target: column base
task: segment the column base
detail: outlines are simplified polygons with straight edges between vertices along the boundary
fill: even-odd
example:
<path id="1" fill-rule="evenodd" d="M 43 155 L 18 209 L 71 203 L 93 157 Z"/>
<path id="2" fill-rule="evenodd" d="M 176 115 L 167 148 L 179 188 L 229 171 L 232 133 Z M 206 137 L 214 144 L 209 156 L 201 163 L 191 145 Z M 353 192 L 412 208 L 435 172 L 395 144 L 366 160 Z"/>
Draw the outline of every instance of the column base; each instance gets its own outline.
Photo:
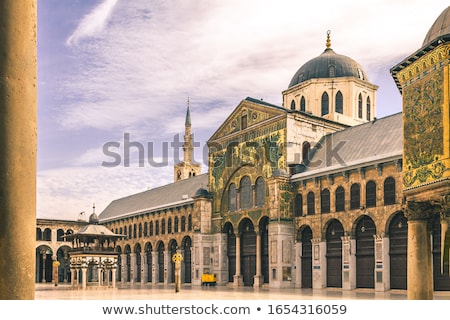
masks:
<path id="1" fill-rule="evenodd" d="M 253 287 L 262 287 L 264 283 L 264 277 L 262 276 L 256 276 L 255 274 L 254 278 L 254 282 Z"/>
<path id="2" fill-rule="evenodd" d="M 244 285 L 243 280 L 243 276 L 241 275 L 234 275 L 233 278 L 233 285 L 231 286 L 235 287 L 239 287 Z"/>

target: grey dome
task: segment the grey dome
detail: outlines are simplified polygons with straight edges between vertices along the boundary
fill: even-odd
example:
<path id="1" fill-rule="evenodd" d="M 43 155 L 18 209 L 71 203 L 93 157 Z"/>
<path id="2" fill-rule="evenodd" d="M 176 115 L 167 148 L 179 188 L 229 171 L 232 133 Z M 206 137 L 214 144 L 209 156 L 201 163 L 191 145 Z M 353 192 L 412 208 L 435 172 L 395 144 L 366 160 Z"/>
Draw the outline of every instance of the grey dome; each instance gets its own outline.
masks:
<path id="1" fill-rule="evenodd" d="M 354 77 L 363 80 L 368 81 L 367 75 L 360 65 L 352 59 L 346 56 L 335 53 L 331 48 L 327 47 L 323 53 L 317 57 L 310 60 L 303 65 L 294 75 L 289 85 L 289 88 L 311 79 L 329 78 L 346 77 Z"/>
<path id="2" fill-rule="evenodd" d="M 443 11 L 435 21 L 429 30 L 423 42 L 423 46 L 427 45 L 435 40 L 439 37 L 445 35 L 450 34 L 450 6 Z"/>
<path id="3" fill-rule="evenodd" d="M 97 215 L 98 214 L 92 213 L 89 218 L 89 223 L 92 224 L 97 224 L 99 223 L 99 219 Z"/>
<path id="4" fill-rule="evenodd" d="M 196 192 L 194 196 L 195 197 L 210 197 L 210 193 L 205 189 L 203 188 L 199 188 Z"/>

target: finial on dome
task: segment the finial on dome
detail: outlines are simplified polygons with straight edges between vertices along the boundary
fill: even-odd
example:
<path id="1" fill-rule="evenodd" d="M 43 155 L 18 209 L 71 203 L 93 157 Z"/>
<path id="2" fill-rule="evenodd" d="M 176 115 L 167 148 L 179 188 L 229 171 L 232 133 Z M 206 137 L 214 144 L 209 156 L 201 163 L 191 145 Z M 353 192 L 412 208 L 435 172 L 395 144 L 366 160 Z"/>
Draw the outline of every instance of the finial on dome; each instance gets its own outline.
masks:
<path id="1" fill-rule="evenodd" d="M 329 30 L 328 29 L 327 34 L 326 47 L 328 50 L 331 46 L 331 42 L 330 37 L 331 31 Z"/>

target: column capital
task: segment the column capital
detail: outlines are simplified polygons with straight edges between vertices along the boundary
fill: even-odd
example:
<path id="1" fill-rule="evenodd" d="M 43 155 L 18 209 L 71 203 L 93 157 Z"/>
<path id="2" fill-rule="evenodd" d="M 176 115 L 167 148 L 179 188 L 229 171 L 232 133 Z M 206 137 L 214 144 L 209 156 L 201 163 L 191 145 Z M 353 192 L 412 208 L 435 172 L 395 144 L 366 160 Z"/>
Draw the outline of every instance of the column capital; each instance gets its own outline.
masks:
<path id="1" fill-rule="evenodd" d="M 408 201 L 405 207 L 404 208 L 405 217 L 409 220 L 419 220 L 425 221 L 429 220 L 436 211 L 436 205 L 435 205 L 429 201 L 422 202 Z"/>
<path id="2" fill-rule="evenodd" d="M 441 202 L 440 200 L 441 208 L 441 214 L 445 217 L 450 217 L 450 194 L 448 194 L 446 195 L 441 197 Z"/>

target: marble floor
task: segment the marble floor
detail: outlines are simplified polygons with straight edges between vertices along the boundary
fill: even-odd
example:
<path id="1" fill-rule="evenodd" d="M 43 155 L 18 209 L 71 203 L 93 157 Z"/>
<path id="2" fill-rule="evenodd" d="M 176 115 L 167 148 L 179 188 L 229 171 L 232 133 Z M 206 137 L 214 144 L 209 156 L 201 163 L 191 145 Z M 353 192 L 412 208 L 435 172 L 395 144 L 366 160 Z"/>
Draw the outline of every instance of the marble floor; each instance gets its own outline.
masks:
<path id="1" fill-rule="evenodd" d="M 223 286 L 211 287 L 193 287 L 189 285 L 182 285 L 179 292 L 175 292 L 174 285 L 163 286 L 121 285 L 117 288 L 113 289 L 98 289 L 94 288 L 86 290 L 74 290 L 67 284 L 61 284 L 56 287 L 52 284 L 36 284 L 35 300 L 354 300 L 358 299 L 369 300 L 407 300 L 406 291 L 400 290 L 392 290 L 384 292 L 376 292 L 372 289 L 357 289 L 349 291 L 334 288 L 316 289 L 277 289 L 244 287 L 236 288 Z M 435 292 L 434 297 L 435 300 L 450 300 L 450 292 Z"/>

